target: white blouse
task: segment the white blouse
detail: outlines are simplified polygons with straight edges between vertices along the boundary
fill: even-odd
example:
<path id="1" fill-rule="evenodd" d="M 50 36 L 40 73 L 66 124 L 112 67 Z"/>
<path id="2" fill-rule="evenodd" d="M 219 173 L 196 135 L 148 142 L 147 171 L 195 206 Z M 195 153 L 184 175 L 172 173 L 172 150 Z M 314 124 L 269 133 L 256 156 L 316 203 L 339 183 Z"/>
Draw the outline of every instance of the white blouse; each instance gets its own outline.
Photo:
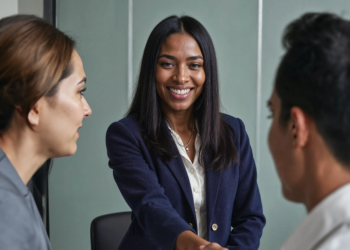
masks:
<path id="1" fill-rule="evenodd" d="M 199 151 L 201 145 L 201 141 L 199 133 L 197 133 L 195 141 L 195 149 L 196 151 L 193 163 L 188 156 L 184 147 L 183 147 L 178 144 L 184 145 L 179 135 L 173 130 L 168 126 L 172 133 L 173 138 L 180 154 L 188 175 L 190 182 L 194 204 L 195 211 L 196 215 L 198 232 L 198 236 L 204 239 L 207 239 L 207 220 L 206 203 L 205 180 L 205 170 L 198 161 Z"/>

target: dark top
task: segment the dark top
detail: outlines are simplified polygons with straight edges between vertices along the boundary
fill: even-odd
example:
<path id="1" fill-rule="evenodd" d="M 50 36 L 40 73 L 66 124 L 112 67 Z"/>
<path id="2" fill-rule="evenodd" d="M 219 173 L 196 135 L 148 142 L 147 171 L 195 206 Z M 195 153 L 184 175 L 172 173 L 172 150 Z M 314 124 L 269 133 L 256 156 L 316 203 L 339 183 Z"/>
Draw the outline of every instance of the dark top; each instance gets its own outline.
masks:
<path id="1" fill-rule="evenodd" d="M 1 149 L 0 150 L 0 249 L 9 250 L 49 250 L 51 249 L 49 240 L 41 218 L 32 195 L 27 187 L 23 182 L 14 167 Z"/>
<path id="2" fill-rule="evenodd" d="M 149 151 L 142 138 L 136 117 L 132 115 L 110 125 L 106 137 L 106 142 L 109 161 L 109 165 L 112 169 L 115 180 L 124 198 L 132 210 L 132 223 L 119 248 L 121 250 L 141 249 L 146 250 L 169 250 L 173 249 L 177 236 L 185 230 L 190 230 L 196 233 L 197 229 L 196 217 L 190 184 L 186 170 L 179 153 L 174 143 L 177 157 L 166 163 Z M 239 163 L 231 165 L 221 171 L 212 170 L 206 171 L 206 195 L 208 238 L 209 242 L 216 242 L 229 249 L 254 250 L 258 249 L 263 228 L 265 223 L 260 196 L 257 183 L 257 174 L 252 152 L 243 122 L 239 119 L 223 114 L 224 120 L 232 127 L 236 134 L 235 145 L 239 155 Z"/>

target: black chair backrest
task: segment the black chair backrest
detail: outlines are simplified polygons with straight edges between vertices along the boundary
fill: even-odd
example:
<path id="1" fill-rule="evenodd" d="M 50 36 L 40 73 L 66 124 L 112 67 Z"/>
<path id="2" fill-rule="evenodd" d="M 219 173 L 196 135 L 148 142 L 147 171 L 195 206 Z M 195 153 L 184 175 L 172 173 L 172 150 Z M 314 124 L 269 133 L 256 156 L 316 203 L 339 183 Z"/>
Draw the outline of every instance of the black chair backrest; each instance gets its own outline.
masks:
<path id="1" fill-rule="evenodd" d="M 131 212 L 122 212 L 120 213 L 116 213 L 100 216 L 94 219 L 91 224 L 91 229 L 90 233 L 91 241 L 91 250 L 117 250 L 121 242 L 131 223 Z"/>

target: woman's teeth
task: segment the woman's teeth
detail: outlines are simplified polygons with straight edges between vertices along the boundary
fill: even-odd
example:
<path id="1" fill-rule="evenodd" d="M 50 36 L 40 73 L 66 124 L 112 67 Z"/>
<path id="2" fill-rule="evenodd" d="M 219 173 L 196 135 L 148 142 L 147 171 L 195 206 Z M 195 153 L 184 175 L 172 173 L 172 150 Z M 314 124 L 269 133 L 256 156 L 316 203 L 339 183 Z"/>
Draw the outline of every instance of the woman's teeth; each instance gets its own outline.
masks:
<path id="1" fill-rule="evenodd" d="M 176 94 L 182 95 L 186 94 L 190 92 L 190 89 L 185 89 L 181 90 L 170 88 L 169 89 L 170 91 Z"/>

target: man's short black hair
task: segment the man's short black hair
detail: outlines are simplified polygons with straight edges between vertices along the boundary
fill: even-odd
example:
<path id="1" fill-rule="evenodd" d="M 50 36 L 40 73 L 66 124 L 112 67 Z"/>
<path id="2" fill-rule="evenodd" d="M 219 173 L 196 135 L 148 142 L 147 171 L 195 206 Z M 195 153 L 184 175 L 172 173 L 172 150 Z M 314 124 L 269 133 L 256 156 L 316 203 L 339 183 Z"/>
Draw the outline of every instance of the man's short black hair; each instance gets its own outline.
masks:
<path id="1" fill-rule="evenodd" d="M 311 117 L 315 122 L 318 131 L 337 160 L 345 165 L 350 166 L 350 22 L 341 18 L 337 15 L 326 13 L 307 13 L 287 26 L 283 39 L 283 45 L 286 50 L 278 69 L 275 82 L 275 89 L 281 100 L 282 105 L 281 114 L 281 122 L 284 123 L 290 119 L 290 109 L 294 106 L 299 107 Z"/>

